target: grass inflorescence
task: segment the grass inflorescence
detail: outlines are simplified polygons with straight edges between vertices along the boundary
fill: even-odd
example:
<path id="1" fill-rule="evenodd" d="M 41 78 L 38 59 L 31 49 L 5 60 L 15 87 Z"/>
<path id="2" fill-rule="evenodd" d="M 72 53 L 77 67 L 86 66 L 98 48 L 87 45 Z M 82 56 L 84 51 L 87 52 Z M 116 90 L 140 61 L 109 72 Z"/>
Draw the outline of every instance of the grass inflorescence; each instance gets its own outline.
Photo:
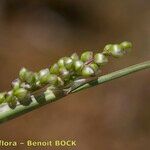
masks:
<path id="1" fill-rule="evenodd" d="M 132 48 L 132 44 L 126 41 L 119 44 L 109 44 L 105 46 L 102 52 L 93 53 L 92 51 L 86 51 L 81 54 L 81 56 L 75 53 L 73 54 L 69 57 L 65 57 L 61 58 L 54 64 L 50 67 L 45 69 L 43 69 L 38 72 L 33 72 L 23 67 L 20 71 L 19 73 L 19 77 L 13 81 L 11 85 L 12 89 L 9 91 L 0 93 L 0 104 L 7 103 L 8 105 L 11 109 L 15 109 L 18 103 L 22 105 L 28 105 L 32 102 L 30 98 L 33 93 L 38 90 L 46 86 L 45 92 L 44 93 L 46 98 L 55 93 L 53 91 L 57 89 L 62 89 L 62 90 L 69 87 L 70 88 L 74 82 L 82 78 L 83 79 L 87 79 L 91 77 L 97 76 L 100 73 L 101 67 L 108 63 L 108 56 L 112 56 L 117 58 L 123 56 L 128 50 Z"/>

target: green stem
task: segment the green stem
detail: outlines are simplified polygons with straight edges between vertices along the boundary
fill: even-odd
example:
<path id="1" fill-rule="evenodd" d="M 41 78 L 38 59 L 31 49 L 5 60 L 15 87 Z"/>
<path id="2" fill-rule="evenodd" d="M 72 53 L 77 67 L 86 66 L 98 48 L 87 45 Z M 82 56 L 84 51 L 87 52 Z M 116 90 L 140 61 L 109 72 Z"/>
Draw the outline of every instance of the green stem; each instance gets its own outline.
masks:
<path id="1" fill-rule="evenodd" d="M 106 82 L 110 81 L 114 79 L 122 77 L 135 72 L 145 69 L 150 68 L 150 61 L 148 61 L 134 65 L 128 67 L 114 72 L 106 75 L 104 75 L 100 77 L 99 77 L 95 80 L 90 81 L 90 82 L 83 85 L 79 87 L 72 91 L 72 93 L 79 92 L 81 90 L 89 88 L 103 83 Z"/>
<path id="2" fill-rule="evenodd" d="M 46 101 L 42 102 L 41 103 L 41 99 L 43 99 L 43 94 L 42 94 L 38 96 L 37 95 L 36 100 L 32 100 L 34 101 L 28 106 L 24 106 L 20 105 L 18 106 L 13 110 L 8 107 L 7 104 L 1 105 L 0 108 L 0 123 L 2 123 L 15 118 L 40 107 L 47 104 L 60 99 L 66 96 L 65 94 L 61 94 L 55 97 L 53 96 Z M 111 80 L 119 78 L 135 72 L 145 69 L 150 68 L 150 61 L 147 61 L 145 62 L 131 66 L 109 74 L 98 77 L 98 78 L 88 82 L 73 89 L 68 95 L 72 93 L 78 92 L 85 89 L 90 88 L 97 85 L 101 84 L 105 82 L 111 81 Z"/>

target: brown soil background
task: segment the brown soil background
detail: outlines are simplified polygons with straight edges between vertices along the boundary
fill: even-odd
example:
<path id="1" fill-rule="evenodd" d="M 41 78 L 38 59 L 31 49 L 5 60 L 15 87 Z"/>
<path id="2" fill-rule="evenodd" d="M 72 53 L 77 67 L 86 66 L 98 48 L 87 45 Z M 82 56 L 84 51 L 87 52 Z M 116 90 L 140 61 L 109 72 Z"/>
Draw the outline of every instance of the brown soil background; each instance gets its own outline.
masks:
<path id="1" fill-rule="evenodd" d="M 127 40 L 132 41 L 134 45 L 133 51 L 126 56 L 118 60 L 111 59 L 109 64 L 102 69 L 104 74 L 150 59 L 150 0 L 117 0 L 113 1 L 105 0 L 71 0 L 5 0 L 1 0 L 0 3 L 0 91 L 9 90 L 10 84 L 13 79 L 17 77 L 19 69 L 24 66 L 31 70 L 36 71 L 46 67 L 53 63 L 60 57 L 71 54 L 76 51 L 80 54 L 84 49 L 97 50 L 102 50 L 105 44 L 110 42 L 115 43 Z M 41 108 L 4 124 L 0 125 L 0 139 L 23 141 L 27 139 L 43 140 L 64 139 L 75 139 L 78 147 L 69 149 L 84 150 L 150 150 L 150 74 L 149 70 L 145 70 L 104 84 L 69 96 L 61 100 Z M 15 149 L 19 150 L 26 150 L 27 148 L 21 145 Z M 44 149 L 42 148 L 29 148 L 32 149 Z M 59 149 L 68 149 L 62 147 Z"/>

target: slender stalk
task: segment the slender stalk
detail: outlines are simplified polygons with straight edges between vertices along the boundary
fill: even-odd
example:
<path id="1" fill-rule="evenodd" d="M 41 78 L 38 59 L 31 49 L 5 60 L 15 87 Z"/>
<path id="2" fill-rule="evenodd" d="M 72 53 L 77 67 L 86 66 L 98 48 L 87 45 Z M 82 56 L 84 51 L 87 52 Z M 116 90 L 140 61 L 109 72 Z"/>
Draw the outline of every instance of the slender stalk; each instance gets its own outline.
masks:
<path id="1" fill-rule="evenodd" d="M 75 90 L 71 91 L 71 93 L 79 92 L 81 90 L 89 88 L 103 83 L 106 82 L 110 81 L 114 79 L 122 77 L 135 72 L 145 69 L 150 68 L 150 61 L 148 61 L 134 65 L 128 67 L 114 72 L 109 74 L 98 77 L 96 80 L 93 80 L 88 83 L 85 84 L 81 86 L 76 88 Z"/>
<path id="2" fill-rule="evenodd" d="M 42 106 L 60 99 L 66 96 L 66 94 L 62 93 L 60 94 L 56 94 L 56 96 L 52 95 L 48 100 L 42 100 L 44 99 L 44 95 L 43 93 L 34 98 L 32 96 L 32 103 L 28 106 L 24 106 L 20 105 L 18 106 L 13 110 L 8 107 L 7 104 L 4 104 L 0 106 L 0 123 L 2 123 L 15 118 L 40 107 Z M 128 67 L 112 73 L 110 73 L 106 75 L 101 76 L 89 82 L 82 85 L 76 87 L 70 91 L 67 95 L 89 88 L 90 88 L 97 85 L 110 81 L 114 79 L 116 79 L 127 75 L 141 70 L 150 68 L 150 61 L 148 61 Z"/>

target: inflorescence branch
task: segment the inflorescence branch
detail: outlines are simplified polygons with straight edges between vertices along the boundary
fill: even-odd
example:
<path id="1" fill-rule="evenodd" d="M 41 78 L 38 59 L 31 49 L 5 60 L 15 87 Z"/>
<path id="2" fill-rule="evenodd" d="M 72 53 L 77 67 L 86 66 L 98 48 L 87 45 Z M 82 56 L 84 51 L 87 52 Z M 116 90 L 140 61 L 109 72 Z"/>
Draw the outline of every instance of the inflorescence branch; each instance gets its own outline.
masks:
<path id="1" fill-rule="evenodd" d="M 94 54 L 92 51 L 87 51 L 82 53 L 80 57 L 75 53 L 70 56 L 72 57 L 64 57 L 58 60 L 58 62 L 53 65 L 49 69 L 47 68 L 35 73 L 26 69 L 27 68 L 22 68 L 19 73 L 19 78 L 12 82 L 12 90 L 8 92 L 4 92 L 0 93 L 0 123 L 4 122 L 17 117 L 44 105 L 60 99 L 70 94 L 101 84 L 120 77 L 125 76 L 134 72 L 142 70 L 150 67 L 150 61 L 128 67 L 124 69 L 105 75 L 99 77 L 101 67 L 108 62 L 108 56 L 118 57 L 116 58 L 123 56 L 133 45 L 129 42 L 125 41 L 120 44 L 109 44 L 105 46 L 103 52 Z"/>

